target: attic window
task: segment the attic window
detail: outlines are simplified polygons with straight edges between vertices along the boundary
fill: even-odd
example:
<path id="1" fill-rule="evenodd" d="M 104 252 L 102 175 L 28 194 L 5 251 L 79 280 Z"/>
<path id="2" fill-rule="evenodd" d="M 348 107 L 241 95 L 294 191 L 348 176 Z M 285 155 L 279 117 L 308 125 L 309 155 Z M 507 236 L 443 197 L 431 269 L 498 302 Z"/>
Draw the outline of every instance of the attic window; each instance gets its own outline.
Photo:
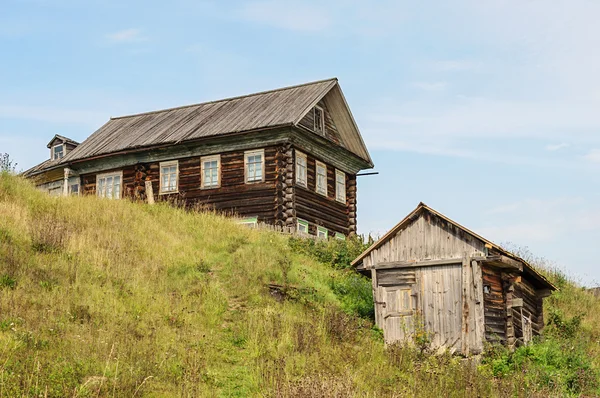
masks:
<path id="1" fill-rule="evenodd" d="M 52 159 L 54 160 L 58 159 L 63 158 L 63 157 L 65 153 L 63 144 L 58 145 L 54 146 L 53 145 L 52 154 Z"/>
<path id="2" fill-rule="evenodd" d="M 320 106 L 315 106 L 314 109 L 314 128 L 315 132 L 322 133 L 324 132 L 324 113 L 323 108 L 319 107 Z"/>

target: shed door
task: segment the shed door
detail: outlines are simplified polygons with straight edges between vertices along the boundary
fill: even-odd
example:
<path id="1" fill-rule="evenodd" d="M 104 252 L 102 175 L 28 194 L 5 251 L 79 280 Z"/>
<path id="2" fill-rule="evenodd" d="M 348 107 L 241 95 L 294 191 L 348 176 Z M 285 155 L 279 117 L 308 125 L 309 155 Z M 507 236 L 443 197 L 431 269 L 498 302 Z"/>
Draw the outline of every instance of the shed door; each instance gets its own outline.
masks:
<path id="1" fill-rule="evenodd" d="M 383 295 L 385 302 L 384 321 L 385 325 L 384 330 L 384 338 L 387 343 L 392 343 L 398 341 L 403 341 L 411 337 L 414 327 L 414 319 L 415 301 L 413 296 L 411 287 L 407 286 L 394 286 L 390 287 L 382 287 L 383 291 Z"/>

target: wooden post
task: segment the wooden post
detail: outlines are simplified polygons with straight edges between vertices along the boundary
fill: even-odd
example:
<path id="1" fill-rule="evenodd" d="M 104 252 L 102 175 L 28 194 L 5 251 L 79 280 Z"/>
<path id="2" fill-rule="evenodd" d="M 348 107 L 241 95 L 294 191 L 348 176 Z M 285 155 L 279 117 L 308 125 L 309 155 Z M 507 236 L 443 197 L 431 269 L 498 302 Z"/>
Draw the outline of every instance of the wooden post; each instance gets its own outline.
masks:
<path id="1" fill-rule="evenodd" d="M 470 344 L 469 346 L 470 330 L 469 326 L 470 320 L 470 306 L 471 294 L 470 296 L 471 288 L 471 273 L 469 269 L 470 265 L 470 260 L 466 253 L 464 253 L 462 264 L 462 278 L 461 282 L 462 288 L 462 307 L 463 311 L 462 315 L 461 336 L 461 354 L 466 357 L 470 355 Z"/>
<path id="2" fill-rule="evenodd" d="M 502 273 L 503 284 L 503 288 L 505 292 L 506 325 L 506 341 L 507 347 L 511 350 L 513 350 L 516 342 L 514 329 L 513 308 L 512 310 L 514 287 L 514 279 L 512 275 Z"/>
<path id="3" fill-rule="evenodd" d="M 474 327 L 474 333 L 475 343 L 472 350 L 478 354 L 483 352 L 483 344 L 485 337 L 485 326 L 483 288 L 481 267 L 477 261 L 471 261 L 472 273 L 473 282 L 472 280 L 473 291 L 474 317 L 473 321 Z"/>
<path id="4" fill-rule="evenodd" d="M 151 180 L 147 179 L 145 182 L 145 191 L 148 203 L 148 204 L 152 205 L 154 204 L 154 200 L 153 189 Z"/>

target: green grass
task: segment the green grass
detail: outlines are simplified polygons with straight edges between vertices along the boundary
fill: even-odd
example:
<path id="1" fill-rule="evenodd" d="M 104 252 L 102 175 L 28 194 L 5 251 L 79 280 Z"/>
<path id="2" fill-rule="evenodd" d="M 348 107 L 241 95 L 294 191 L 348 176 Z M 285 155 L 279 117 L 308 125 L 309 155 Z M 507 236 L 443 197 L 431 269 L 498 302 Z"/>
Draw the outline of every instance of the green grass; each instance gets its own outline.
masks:
<path id="1" fill-rule="evenodd" d="M 33 189 L 27 181 L 0 172 L 0 397 L 40 396 L 59 397 L 279 396 L 283 397 L 326 396 L 416 396 L 431 397 L 600 395 L 595 379 L 600 357 L 600 302 L 556 272 L 549 275 L 556 281 L 562 278 L 561 291 L 546 301 L 553 315 L 546 339 L 512 354 L 495 347 L 479 365 L 449 356 L 435 356 L 411 347 L 384 347 L 380 331 L 373 327 L 370 282 L 348 270 L 348 262 L 363 248 L 359 241 L 316 242 L 293 239 L 274 233 L 242 227 L 219 215 L 187 211 L 160 204 L 152 206 L 124 201 L 99 200 L 93 197 L 51 198 Z M 274 292 L 269 285 L 281 287 Z"/>

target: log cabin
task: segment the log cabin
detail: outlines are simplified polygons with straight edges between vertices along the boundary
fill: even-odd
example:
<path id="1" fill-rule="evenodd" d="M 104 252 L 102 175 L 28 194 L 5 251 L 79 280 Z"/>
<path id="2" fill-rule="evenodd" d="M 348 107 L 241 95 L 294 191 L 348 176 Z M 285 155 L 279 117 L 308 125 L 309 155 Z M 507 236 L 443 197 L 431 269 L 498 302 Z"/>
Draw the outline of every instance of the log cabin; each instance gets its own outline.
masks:
<path id="1" fill-rule="evenodd" d="M 360 170 L 372 168 L 373 163 L 336 78 L 237 97 L 168 109 L 112 118 L 80 144 L 58 134 L 48 143 L 50 158 L 25 172 L 25 177 L 33 179 L 38 188 L 54 195 L 94 195 L 108 199 L 125 198 L 150 202 L 175 199 L 189 206 L 195 205 L 238 216 L 247 224 L 267 223 L 322 237 L 344 238 L 356 233 L 357 184 L 356 177 Z"/>
<path id="2" fill-rule="evenodd" d="M 383 330 L 386 343 L 411 342 L 417 332 L 428 336 L 430 348 L 469 356 L 483 352 L 485 343 L 500 343 L 512 348 L 516 345 L 526 344 L 541 332 L 544 325 L 543 312 L 543 299 L 556 289 L 548 280 L 524 260 L 466 228 L 421 202 L 417 208 L 351 263 L 360 272 L 371 278 L 374 299 L 376 324 Z"/>

